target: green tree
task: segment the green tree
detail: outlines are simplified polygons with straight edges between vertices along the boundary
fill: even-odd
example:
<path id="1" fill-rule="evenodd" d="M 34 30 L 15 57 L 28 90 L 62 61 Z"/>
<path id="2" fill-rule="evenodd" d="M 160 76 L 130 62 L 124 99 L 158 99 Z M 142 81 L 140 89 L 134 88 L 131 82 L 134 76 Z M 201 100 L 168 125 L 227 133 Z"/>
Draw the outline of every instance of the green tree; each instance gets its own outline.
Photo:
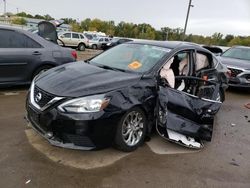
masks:
<path id="1" fill-rule="evenodd" d="M 50 21 L 50 20 L 54 20 L 55 19 L 48 14 L 46 14 L 45 16 L 44 14 L 44 19 Z"/>
<path id="2" fill-rule="evenodd" d="M 27 21 L 23 18 L 21 17 L 19 18 L 15 18 L 12 20 L 12 24 L 22 25 L 26 25 Z"/>
<path id="3" fill-rule="evenodd" d="M 82 32 L 83 30 L 80 25 L 79 23 L 71 23 L 70 26 L 71 24 L 72 31 L 77 32 Z"/>
<path id="4" fill-rule="evenodd" d="M 45 19 L 45 17 L 41 15 L 37 14 L 33 17 L 37 19 Z"/>

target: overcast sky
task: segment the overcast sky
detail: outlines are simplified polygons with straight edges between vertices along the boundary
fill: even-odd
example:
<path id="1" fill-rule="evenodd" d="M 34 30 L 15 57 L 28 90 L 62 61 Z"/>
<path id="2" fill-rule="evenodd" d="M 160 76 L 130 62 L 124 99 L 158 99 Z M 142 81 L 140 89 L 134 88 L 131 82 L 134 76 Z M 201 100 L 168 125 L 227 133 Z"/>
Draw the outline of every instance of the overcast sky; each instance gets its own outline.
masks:
<path id="1" fill-rule="evenodd" d="M 173 28 L 179 27 L 183 28 L 184 27 L 188 4 L 189 0 L 87 0 L 28 0 L 7 0 L 7 12 L 17 12 L 17 7 L 19 12 L 24 11 L 33 14 L 39 14 L 43 15 L 48 14 L 57 19 L 67 17 L 71 17 L 80 20 L 87 18 L 98 18 L 102 20 L 114 20 L 116 24 L 121 21 L 137 23 L 148 23 L 157 29 L 166 26 Z M 245 35 L 250 36 L 250 0 L 193 0 L 194 7 L 191 8 L 187 33 L 207 35 L 211 35 L 215 32 L 220 32 L 224 34 Z M 3 13 L 3 0 L 0 0 L 0 13 Z"/>

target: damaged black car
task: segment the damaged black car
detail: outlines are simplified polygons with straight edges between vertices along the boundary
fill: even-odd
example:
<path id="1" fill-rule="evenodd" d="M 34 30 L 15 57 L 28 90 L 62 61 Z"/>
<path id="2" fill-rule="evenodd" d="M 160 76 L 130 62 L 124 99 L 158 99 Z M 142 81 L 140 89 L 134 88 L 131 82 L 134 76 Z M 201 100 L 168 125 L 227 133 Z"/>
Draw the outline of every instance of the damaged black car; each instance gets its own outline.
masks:
<path id="1" fill-rule="evenodd" d="M 214 116 L 218 111 L 224 99 L 224 91 L 227 87 L 227 80 L 225 67 L 207 50 L 197 45 L 180 42 L 138 41 L 120 45 L 104 52 L 86 62 L 79 62 L 60 66 L 47 71 L 38 76 L 33 81 L 27 99 L 27 116 L 31 126 L 53 145 L 67 148 L 87 150 L 98 149 L 113 145 L 118 149 L 125 151 L 133 151 L 144 142 L 145 136 L 149 135 L 156 128 L 157 132 L 164 138 L 191 148 L 202 148 L 202 140 L 210 141 L 212 137 Z"/>

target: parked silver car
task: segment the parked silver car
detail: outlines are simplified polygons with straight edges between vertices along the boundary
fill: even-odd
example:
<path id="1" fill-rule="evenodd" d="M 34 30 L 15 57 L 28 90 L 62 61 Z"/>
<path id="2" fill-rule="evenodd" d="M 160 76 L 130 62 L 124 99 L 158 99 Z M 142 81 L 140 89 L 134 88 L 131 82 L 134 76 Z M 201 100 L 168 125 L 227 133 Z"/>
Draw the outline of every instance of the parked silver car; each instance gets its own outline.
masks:
<path id="1" fill-rule="evenodd" d="M 60 45 L 64 46 L 77 48 L 78 50 L 82 51 L 86 50 L 84 49 L 89 46 L 89 41 L 86 36 L 85 37 L 82 33 L 70 32 L 63 32 L 58 34 L 58 38 L 60 39 L 61 43 Z"/>
<path id="2" fill-rule="evenodd" d="M 103 47 L 104 46 L 109 43 L 110 43 L 111 39 L 112 38 L 106 37 L 100 37 L 96 38 L 93 38 L 93 39 L 89 41 L 89 47 L 93 49 L 102 49 Z"/>
<path id="3" fill-rule="evenodd" d="M 250 88 L 250 47 L 242 46 L 234 46 L 226 51 L 221 55 L 220 59 L 224 65 L 226 65 L 231 72 L 231 75 L 229 81 L 229 85 L 233 87 Z"/>

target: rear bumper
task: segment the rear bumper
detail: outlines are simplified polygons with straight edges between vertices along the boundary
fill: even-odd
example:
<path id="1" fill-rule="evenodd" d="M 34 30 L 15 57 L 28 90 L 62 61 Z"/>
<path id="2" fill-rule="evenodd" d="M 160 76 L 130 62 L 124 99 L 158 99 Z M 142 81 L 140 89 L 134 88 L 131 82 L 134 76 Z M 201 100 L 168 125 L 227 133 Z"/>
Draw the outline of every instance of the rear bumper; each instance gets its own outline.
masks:
<path id="1" fill-rule="evenodd" d="M 30 123 L 31 127 L 50 143 L 52 145 L 65 148 L 81 150 L 94 150 L 104 148 L 109 146 L 112 144 L 116 128 L 116 123 L 119 117 L 117 116 L 112 116 L 108 118 L 104 118 L 103 114 L 95 114 L 95 116 L 88 115 L 88 119 L 87 116 L 83 116 L 67 114 L 62 114 L 55 108 L 48 110 L 45 112 L 40 112 L 34 109 L 31 105 L 27 105 L 27 118 Z"/>

